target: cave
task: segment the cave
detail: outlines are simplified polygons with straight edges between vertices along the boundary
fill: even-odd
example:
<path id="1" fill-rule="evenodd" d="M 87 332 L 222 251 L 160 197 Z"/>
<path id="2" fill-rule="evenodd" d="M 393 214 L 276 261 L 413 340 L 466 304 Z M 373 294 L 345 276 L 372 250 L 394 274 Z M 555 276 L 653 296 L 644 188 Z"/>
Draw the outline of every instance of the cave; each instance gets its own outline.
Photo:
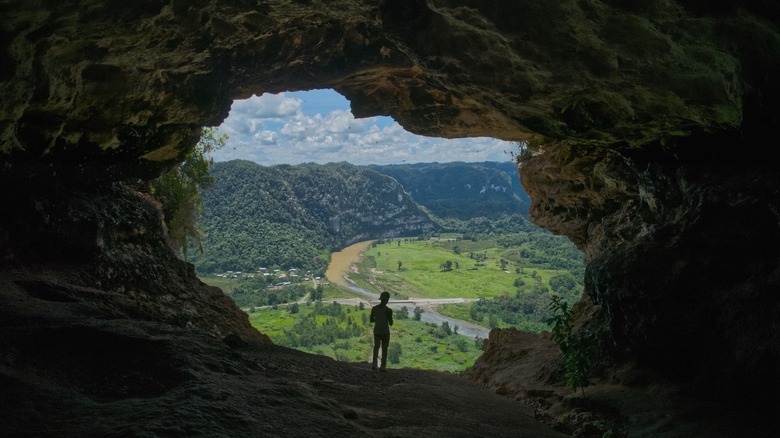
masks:
<path id="1" fill-rule="evenodd" d="M 630 436 L 774 436 L 780 373 L 780 178 L 771 141 L 780 103 L 780 5 L 767 0 L 668 0 L 651 2 L 600 0 L 251 0 L 7 1 L 0 3 L 0 87 L 3 93 L 0 114 L 0 315 L 0 434 L 11 436 L 315 436 L 566 436 L 533 416 L 553 405 L 587 403 L 561 397 L 548 340 L 509 330 L 494 330 L 469 380 L 410 371 L 388 383 L 387 398 L 420 401 L 414 408 L 359 400 L 360 375 L 345 374 L 336 363 L 275 347 L 220 290 L 199 282 L 191 265 L 178 259 L 167 247 L 159 210 L 140 187 L 175 164 L 193 147 L 203 126 L 216 126 L 226 117 L 232 101 L 256 94 L 331 88 L 347 97 L 356 116 L 390 115 L 411 133 L 450 138 L 485 136 L 527 144 L 518 164 L 523 186 L 532 199 L 531 218 L 537 225 L 570 238 L 586 255 L 585 295 L 576 307 L 577 329 L 591 337 L 604 355 L 603 387 L 616 388 L 611 404 Z M 652 408 L 630 395 L 659 383 L 672 394 L 663 425 L 641 421 Z"/>

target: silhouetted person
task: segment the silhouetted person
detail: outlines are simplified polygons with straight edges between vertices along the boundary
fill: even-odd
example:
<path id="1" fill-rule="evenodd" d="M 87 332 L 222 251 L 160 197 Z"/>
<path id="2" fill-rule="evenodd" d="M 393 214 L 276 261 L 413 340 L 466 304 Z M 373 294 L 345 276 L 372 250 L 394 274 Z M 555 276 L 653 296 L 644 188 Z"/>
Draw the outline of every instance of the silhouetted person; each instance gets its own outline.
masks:
<path id="1" fill-rule="evenodd" d="M 377 366 L 378 352 L 381 345 L 382 353 L 380 371 L 386 371 L 387 355 L 388 347 L 390 336 L 390 327 L 393 323 L 392 309 L 386 306 L 391 295 L 387 292 L 380 293 L 380 304 L 372 307 L 370 317 L 370 321 L 374 323 L 374 343 L 372 369 L 376 370 Z"/>

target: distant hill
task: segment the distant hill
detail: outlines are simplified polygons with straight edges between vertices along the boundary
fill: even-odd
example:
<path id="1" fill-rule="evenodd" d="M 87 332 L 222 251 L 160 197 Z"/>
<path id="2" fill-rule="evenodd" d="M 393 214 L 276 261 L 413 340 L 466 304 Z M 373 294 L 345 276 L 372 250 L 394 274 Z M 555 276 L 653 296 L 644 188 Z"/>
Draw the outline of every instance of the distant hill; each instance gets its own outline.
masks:
<path id="1" fill-rule="evenodd" d="M 346 163 L 262 166 L 250 161 L 236 160 L 216 163 L 211 170 L 216 182 L 211 188 L 202 192 L 204 205 L 200 224 L 206 231 L 204 256 L 193 251 L 191 259 L 200 272 L 222 272 L 228 270 L 254 271 L 260 267 L 296 268 L 324 272 L 330 252 L 358 241 L 372 238 L 414 235 L 433 230 L 436 223 L 419 206 L 396 180 L 375 170 Z"/>
<path id="2" fill-rule="evenodd" d="M 414 199 L 438 217 L 468 220 L 479 217 L 494 218 L 508 214 L 519 214 L 527 218 L 530 199 L 521 187 L 516 165 L 508 161 L 501 162 L 463 163 L 464 162 L 391 165 L 371 165 L 366 167 L 394 178 L 411 194 Z"/>
<path id="3" fill-rule="evenodd" d="M 361 166 L 344 163 L 262 166 L 251 161 L 236 160 L 214 164 L 211 172 L 215 179 L 213 187 L 202 192 L 204 206 L 200 224 L 206 231 L 204 256 L 192 250 L 191 260 L 200 272 L 209 273 L 231 270 L 254 271 L 258 268 L 298 268 L 321 273 L 326 268 L 329 253 L 361 240 L 399 236 L 411 236 L 434 231 L 450 231 L 475 234 L 538 231 L 527 219 L 530 201 L 521 187 L 515 166 L 507 162 L 413 164 L 409 165 Z"/>

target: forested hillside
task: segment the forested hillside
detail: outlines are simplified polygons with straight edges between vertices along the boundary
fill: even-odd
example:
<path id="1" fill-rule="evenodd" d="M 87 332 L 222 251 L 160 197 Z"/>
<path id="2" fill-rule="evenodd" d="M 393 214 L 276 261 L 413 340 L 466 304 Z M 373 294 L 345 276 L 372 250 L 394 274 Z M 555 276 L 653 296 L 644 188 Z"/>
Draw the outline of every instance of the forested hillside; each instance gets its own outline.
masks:
<path id="1" fill-rule="evenodd" d="M 431 163 L 392 165 L 372 165 L 368 167 L 396 179 L 412 196 L 415 200 L 440 218 L 451 218 L 467 220 L 479 217 L 497 218 L 503 215 L 517 213 L 527 217 L 530 200 L 522 189 L 515 164 L 508 162 L 465 163 L 461 162 L 445 163 Z"/>
<path id="2" fill-rule="evenodd" d="M 205 230 L 205 254 L 192 254 L 192 261 L 201 273 L 222 272 L 229 270 L 254 271 L 259 267 L 278 268 L 297 268 L 323 273 L 331 251 L 360 240 L 403 235 L 408 236 L 433 230 L 435 226 L 431 219 L 394 179 L 367 168 L 344 163 L 264 166 L 248 161 L 237 160 L 215 164 L 211 170 L 215 180 L 213 187 L 202 192 L 204 206 L 200 224 Z"/>

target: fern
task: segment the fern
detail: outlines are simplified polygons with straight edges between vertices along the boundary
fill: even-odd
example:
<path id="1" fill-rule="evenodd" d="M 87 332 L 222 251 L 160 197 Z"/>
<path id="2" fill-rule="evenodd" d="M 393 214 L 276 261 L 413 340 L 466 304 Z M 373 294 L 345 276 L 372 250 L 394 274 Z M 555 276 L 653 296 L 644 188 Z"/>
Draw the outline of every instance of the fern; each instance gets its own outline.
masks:
<path id="1" fill-rule="evenodd" d="M 563 354 L 562 359 L 565 371 L 565 379 L 566 385 L 575 391 L 580 387 L 584 398 L 584 387 L 590 384 L 588 379 L 595 353 L 592 345 L 586 341 L 583 337 L 573 333 L 573 316 L 571 307 L 558 296 L 554 294 L 549 308 L 553 312 L 553 316 L 546 321 L 551 330 L 551 338 L 559 347 Z"/>

